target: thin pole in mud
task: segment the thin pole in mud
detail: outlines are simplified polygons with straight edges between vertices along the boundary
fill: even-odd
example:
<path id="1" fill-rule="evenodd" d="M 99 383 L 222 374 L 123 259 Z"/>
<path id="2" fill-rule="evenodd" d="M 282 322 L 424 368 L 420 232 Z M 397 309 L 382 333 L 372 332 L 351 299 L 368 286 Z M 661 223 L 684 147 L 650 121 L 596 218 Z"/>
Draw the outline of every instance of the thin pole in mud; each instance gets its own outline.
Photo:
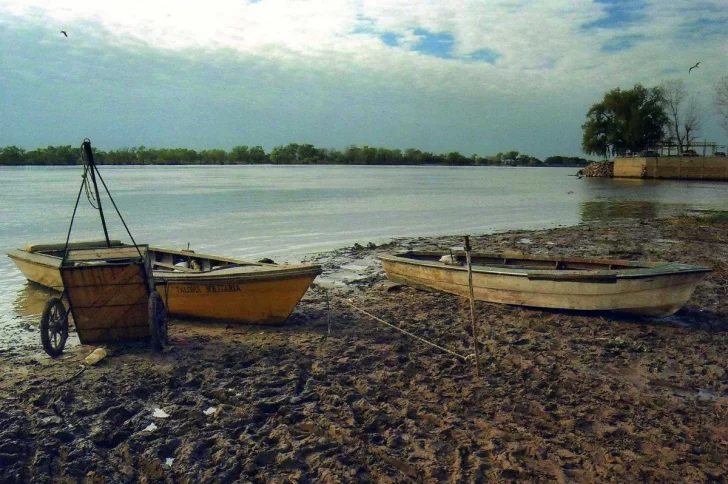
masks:
<path id="1" fill-rule="evenodd" d="M 472 271 L 471 248 L 469 236 L 465 235 L 464 238 L 464 245 L 466 256 L 468 274 L 469 298 L 471 314 L 472 330 L 474 351 L 476 367 L 476 375 L 480 377 L 480 362 L 478 344 L 478 339 L 475 308 Z"/>
<path id="2" fill-rule="evenodd" d="M 331 334 L 331 310 L 329 292 L 328 290 L 324 289 L 327 317 L 327 336 L 328 338 Z"/>

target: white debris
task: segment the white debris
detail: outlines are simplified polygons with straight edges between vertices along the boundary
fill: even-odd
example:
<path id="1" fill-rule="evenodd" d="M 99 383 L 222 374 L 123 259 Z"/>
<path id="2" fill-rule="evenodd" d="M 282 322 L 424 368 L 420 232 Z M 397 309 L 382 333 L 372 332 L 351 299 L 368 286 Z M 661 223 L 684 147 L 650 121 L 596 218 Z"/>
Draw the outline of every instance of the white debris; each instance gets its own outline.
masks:
<path id="1" fill-rule="evenodd" d="M 202 412 L 206 415 L 210 415 L 215 413 L 216 412 L 216 408 L 214 407 L 210 407 Z"/>
<path id="2" fill-rule="evenodd" d="M 158 427 L 153 423 L 152 423 L 143 430 L 145 431 L 151 431 L 149 432 L 156 430 Z"/>
<path id="3" fill-rule="evenodd" d="M 169 467 L 171 467 L 175 459 L 173 458 L 169 458 L 169 457 L 165 459 L 165 465 Z"/>
<path id="4" fill-rule="evenodd" d="M 160 408 L 155 408 L 153 415 L 154 417 L 159 418 L 168 418 L 170 415 Z"/>

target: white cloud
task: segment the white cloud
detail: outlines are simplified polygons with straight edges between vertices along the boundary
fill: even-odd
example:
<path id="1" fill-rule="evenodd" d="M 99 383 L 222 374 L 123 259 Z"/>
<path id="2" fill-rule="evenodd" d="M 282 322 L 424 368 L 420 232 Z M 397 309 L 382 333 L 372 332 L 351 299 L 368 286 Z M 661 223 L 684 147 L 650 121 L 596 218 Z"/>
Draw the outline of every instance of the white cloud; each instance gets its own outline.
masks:
<path id="1" fill-rule="evenodd" d="M 245 66 L 263 78 L 300 80 L 302 84 L 321 87 L 305 100 L 314 109 L 326 109 L 328 90 L 357 95 L 382 92 L 423 106 L 407 106 L 414 116 L 426 116 L 428 105 L 499 107 L 501 118 L 515 127 L 534 123 L 523 118 L 538 112 L 548 124 L 549 110 L 564 106 L 566 111 L 580 114 L 569 123 L 578 147 L 578 127 L 588 106 L 613 87 L 630 87 L 638 82 L 652 86 L 666 79 L 665 71 L 678 76 L 697 60 L 701 60 L 701 70 L 687 77 L 688 87 L 702 95 L 706 104 L 717 78 L 728 72 L 728 41 L 725 37 L 707 37 L 699 24 L 702 18 L 727 18 L 728 6 L 725 1 L 649 0 L 643 6 L 644 17 L 637 23 L 602 29 L 586 29 L 582 26 L 605 18 L 607 5 L 590 1 L 556 0 L 547 2 L 524 0 L 485 1 L 361 0 L 263 0 L 254 4 L 241 1 L 208 0 L 204 2 L 67 0 L 63 2 L 5 0 L 0 5 L 0 21 L 10 26 L 27 25 L 37 29 L 43 24 L 53 36 L 61 29 L 67 30 L 76 54 L 108 44 L 129 49 L 155 49 L 194 60 L 202 56 L 220 65 L 220 81 L 210 88 L 221 94 L 238 92 L 234 79 L 225 77 L 225 65 Z M 462 56 L 485 49 L 501 55 L 494 64 L 439 58 L 412 51 L 420 39 L 416 29 L 453 35 L 453 55 Z M 613 53 L 601 51 L 604 44 L 625 35 L 640 35 L 632 48 Z M 272 81 L 270 90 L 259 95 L 274 102 L 282 88 Z M 398 35 L 398 46 L 387 46 L 379 37 L 386 32 Z M 18 64 L 18 75 L 32 76 L 33 66 Z M 692 27 L 697 30 L 688 40 L 680 33 Z M 529 106 L 525 113 L 519 106 Z"/>

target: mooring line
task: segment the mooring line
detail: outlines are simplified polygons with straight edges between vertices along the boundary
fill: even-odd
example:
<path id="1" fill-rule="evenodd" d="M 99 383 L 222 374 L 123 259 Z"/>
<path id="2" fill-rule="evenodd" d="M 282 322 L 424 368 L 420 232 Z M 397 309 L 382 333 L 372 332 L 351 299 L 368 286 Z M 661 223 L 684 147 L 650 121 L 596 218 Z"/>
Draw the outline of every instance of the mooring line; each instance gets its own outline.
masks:
<path id="1" fill-rule="evenodd" d="M 351 306 L 354 309 L 368 316 L 373 319 L 386 325 L 392 328 L 416 339 L 426 344 L 466 361 L 474 357 L 473 354 L 466 356 L 459 354 L 448 349 L 426 340 L 414 334 L 387 322 L 368 312 L 354 305 L 350 299 L 340 298 L 345 302 Z"/>

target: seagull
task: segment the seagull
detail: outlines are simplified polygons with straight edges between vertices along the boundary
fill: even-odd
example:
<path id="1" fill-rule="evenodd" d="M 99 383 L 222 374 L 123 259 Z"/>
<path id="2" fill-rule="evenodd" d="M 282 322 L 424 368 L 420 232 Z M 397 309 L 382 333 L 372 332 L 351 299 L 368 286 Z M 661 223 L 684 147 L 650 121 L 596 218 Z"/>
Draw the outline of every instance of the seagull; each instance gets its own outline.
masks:
<path id="1" fill-rule="evenodd" d="M 694 68 L 698 68 L 700 63 L 701 62 L 697 62 L 695 65 L 690 68 L 689 69 L 689 74 Z"/>
<path id="2" fill-rule="evenodd" d="M 66 37 L 68 37 L 68 36 L 65 30 L 61 30 L 60 32 Z"/>

